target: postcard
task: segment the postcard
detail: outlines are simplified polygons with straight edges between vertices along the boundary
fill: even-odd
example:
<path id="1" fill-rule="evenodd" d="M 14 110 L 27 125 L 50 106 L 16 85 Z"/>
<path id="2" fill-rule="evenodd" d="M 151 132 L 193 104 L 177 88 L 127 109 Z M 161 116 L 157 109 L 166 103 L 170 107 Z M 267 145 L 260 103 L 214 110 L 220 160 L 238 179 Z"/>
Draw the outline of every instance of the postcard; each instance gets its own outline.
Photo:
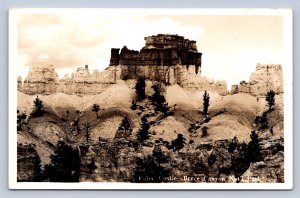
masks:
<path id="1" fill-rule="evenodd" d="M 288 9 L 129 9 L 122 8 L 56 9 L 38 8 L 9 10 L 9 189 L 182 189 L 293 189 L 293 97 L 292 27 L 292 11 Z"/>

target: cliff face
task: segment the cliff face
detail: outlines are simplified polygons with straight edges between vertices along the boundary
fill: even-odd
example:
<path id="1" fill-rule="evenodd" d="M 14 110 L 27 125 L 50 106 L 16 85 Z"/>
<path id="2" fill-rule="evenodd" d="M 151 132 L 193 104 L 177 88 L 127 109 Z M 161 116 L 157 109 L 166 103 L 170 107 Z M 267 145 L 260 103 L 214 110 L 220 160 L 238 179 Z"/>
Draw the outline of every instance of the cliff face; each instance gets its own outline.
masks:
<path id="1" fill-rule="evenodd" d="M 59 92 L 70 94 L 87 94 L 100 93 L 104 91 L 108 86 L 115 83 L 121 79 L 121 67 L 109 68 L 101 72 L 96 70 L 90 73 L 87 65 L 85 68 L 78 68 L 76 72 L 71 74 L 71 78 L 69 75 L 65 75 L 62 79 L 59 80 L 53 66 L 48 67 L 33 67 L 29 72 L 29 73 L 23 84 L 20 78 L 18 78 L 18 90 L 30 95 L 35 94 L 51 94 Z"/>
<path id="2" fill-rule="evenodd" d="M 101 72 L 95 70 L 91 74 L 87 66 L 84 68 L 78 68 L 76 72 L 69 77 L 68 75 L 64 76 L 64 78 L 59 81 L 57 87 L 57 91 L 69 94 L 94 94 L 103 92 L 109 85 L 117 83 L 118 80 L 120 80 L 121 70 L 119 67 L 113 68 L 109 68 Z"/>
<path id="3" fill-rule="evenodd" d="M 22 83 L 20 83 L 18 78 L 18 88 L 29 94 L 41 93 L 48 94 L 55 93 L 56 91 L 56 84 L 58 80 L 58 76 L 55 70 L 53 65 L 48 65 L 50 66 L 37 66 L 31 67 L 27 77 L 26 78 L 22 87 L 22 89 L 21 88 Z"/>
<path id="4" fill-rule="evenodd" d="M 196 68 L 196 73 L 198 73 L 198 70 L 201 66 L 201 59 L 202 53 L 197 51 L 196 41 L 193 41 L 177 35 L 160 34 L 153 36 L 145 37 L 145 45 L 140 51 L 130 50 L 125 46 L 122 48 L 119 54 L 119 48 L 115 48 L 111 49 L 111 53 L 110 66 L 122 65 L 131 66 L 167 66 L 186 65 L 184 66 L 194 65 Z"/>
<path id="5" fill-rule="evenodd" d="M 256 94 L 260 94 L 264 95 L 268 91 L 271 89 L 276 92 L 281 93 L 283 93 L 283 82 L 282 69 L 281 65 L 277 64 L 257 64 L 255 72 L 251 74 L 249 81 L 250 91 L 250 93 Z"/>
<path id="6" fill-rule="evenodd" d="M 241 81 L 239 85 L 238 86 L 238 92 L 243 93 L 248 93 L 257 96 L 261 96 L 266 94 L 269 90 L 273 90 L 277 93 L 282 93 L 284 92 L 283 85 L 283 81 L 282 66 L 278 64 L 257 64 L 256 67 L 256 71 L 252 73 L 250 77 L 249 82 Z M 234 90 L 237 85 L 233 85 L 232 90 Z M 237 92 L 231 91 L 232 95 L 233 94 Z"/>

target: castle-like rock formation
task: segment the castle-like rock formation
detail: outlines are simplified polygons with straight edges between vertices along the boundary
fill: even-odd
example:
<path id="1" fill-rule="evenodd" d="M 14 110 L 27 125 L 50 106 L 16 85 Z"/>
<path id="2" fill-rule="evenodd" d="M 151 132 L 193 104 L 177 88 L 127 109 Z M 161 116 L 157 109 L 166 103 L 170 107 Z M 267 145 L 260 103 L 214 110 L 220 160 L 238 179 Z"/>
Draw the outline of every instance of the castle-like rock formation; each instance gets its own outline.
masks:
<path id="1" fill-rule="evenodd" d="M 233 85 L 231 89 L 231 94 L 240 93 L 248 93 L 257 96 L 261 96 L 266 95 L 266 93 L 270 90 L 272 90 L 279 94 L 284 92 L 283 81 L 282 66 L 278 64 L 257 64 L 256 67 L 256 71 L 252 73 L 250 77 L 249 82 L 241 81 L 239 85 Z"/>
<path id="2" fill-rule="evenodd" d="M 184 65 L 188 67 L 190 65 L 194 65 L 196 69 L 196 75 L 198 72 L 198 70 L 201 66 L 201 58 L 202 54 L 197 51 L 196 41 L 186 39 L 182 36 L 175 35 L 161 34 L 157 34 L 159 35 L 145 37 L 146 42 L 144 47 L 140 51 L 130 50 L 125 46 L 122 48 L 119 54 L 120 48 L 112 48 L 111 53 L 110 66 L 122 65 L 125 66 L 169 66 Z"/>
<path id="3" fill-rule="evenodd" d="M 103 71 L 99 72 L 96 70 L 90 73 L 88 66 L 78 68 L 76 72 L 59 79 L 53 65 L 47 66 L 35 66 L 31 68 L 28 75 L 24 81 L 18 77 L 18 90 L 30 94 L 50 94 L 60 92 L 71 94 L 95 94 L 103 92 L 109 85 L 117 83 L 121 80 L 133 79 L 137 79 L 142 77 L 152 81 L 159 81 L 170 85 L 177 84 L 187 89 L 192 89 L 213 91 L 223 95 L 227 95 L 227 86 L 225 81 L 214 81 L 201 76 L 201 63 L 202 53 L 197 51 L 196 41 L 190 40 L 178 35 L 158 34 L 159 35 L 145 37 L 145 45 L 140 51 L 130 50 L 125 46 L 121 49 L 111 48 L 110 66 Z"/>

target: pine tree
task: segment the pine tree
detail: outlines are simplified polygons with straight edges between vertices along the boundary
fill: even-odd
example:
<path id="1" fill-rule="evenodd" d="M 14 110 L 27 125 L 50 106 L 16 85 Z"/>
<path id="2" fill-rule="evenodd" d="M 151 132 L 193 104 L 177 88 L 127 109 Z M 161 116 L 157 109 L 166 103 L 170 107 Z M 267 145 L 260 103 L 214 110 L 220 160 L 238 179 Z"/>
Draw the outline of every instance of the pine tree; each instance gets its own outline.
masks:
<path id="1" fill-rule="evenodd" d="M 153 85 L 152 87 L 154 91 L 154 93 L 151 98 L 152 102 L 155 107 L 156 112 L 157 111 L 160 111 L 165 114 L 169 112 L 169 110 L 168 103 L 166 101 L 164 96 L 162 95 L 161 94 L 160 89 L 157 85 Z"/>
<path id="2" fill-rule="evenodd" d="M 90 130 L 90 126 L 88 122 L 86 122 L 85 129 L 84 127 L 86 134 L 86 143 L 89 144 L 91 143 L 91 137 Z"/>
<path id="3" fill-rule="evenodd" d="M 37 116 L 42 116 L 44 112 L 43 109 L 43 101 L 38 98 L 38 95 L 34 101 L 33 100 L 34 104 L 34 110 L 35 108 L 34 115 Z"/>
<path id="4" fill-rule="evenodd" d="M 137 162 L 133 178 L 133 182 L 138 183 L 156 183 L 165 182 L 164 178 L 170 176 L 170 170 L 161 165 L 163 163 L 167 163 L 169 162 L 169 158 L 160 150 L 154 149 L 152 155 L 147 156 L 144 158 L 137 158 Z"/>
<path id="5" fill-rule="evenodd" d="M 146 140 L 150 137 L 148 129 L 149 131 L 150 127 L 150 126 L 146 118 L 143 117 L 141 120 L 142 120 L 141 127 L 137 134 L 137 140 L 140 142 L 142 142 Z"/>
<path id="6" fill-rule="evenodd" d="M 269 110 L 267 111 L 271 111 L 272 108 L 275 104 L 275 92 L 273 90 L 269 90 L 271 91 L 268 91 L 265 99 L 267 102 L 267 106 L 268 104 Z"/>
<path id="7" fill-rule="evenodd" d="M 172 145 L 173 151 L 178 151 L 182 149 L 186 143 L 185 144 L 185 139 L 182 134 L 178 134 L 177 138 L 176 139 L 172 141 Z"/>
<path id="8" fill-rule="evenodd" d="M 97 120 L 99 118 L 98 113 L 100 109 L 100 108 L 98 104 L 93 104 L 93 106 L 91 110 L 92 111 L 96 113 Z"/>
<path id="9" fill-rule="evenodd" d="M 268 113 L 264 112 L 260 120 L 261 125 L 261 129 L 268 129 L 269 125 L 268 127 L 268 119 L 267 114 Z"/>
<path id="10" fill-rule="evenodd" d="M 34 159 L 34 173 L 32 181 L 35 182 L 41 182 L 43 178 L 42 179 L 43 175 L 42 177 L 41 162 L 40 158 L 37 154 Z"/>
<path id="11" fill-rule="evenodd" d="M 46 181 L 53 182 L 79 182 L 80 170 L 80 160 L 79 151 L 77 148 L 73 148 L 64 142 L 63 141 L 59 141 L 57 145 L 57 148 L 54 153 L 50 156 L 51 160 L 50 164 L 46 165 L 45 167 L 44 176 Z"/>
<path id="12" fill-rule="evenodd" d="M 141 101 L 146 98 L 145 89 L 146 84 L 145 83 L 145 79 L 143 78 L 139 78 L 137 81 L 135 88 L 136 92 L 137 101 Z"/>
<path id="13" fill-rule="evenodd" d="M 249 162 L 257 162 L 262 160 L 261 148 L 259 143 L 260 141 L 257 134 L 256 135 L 255 131 L 251 131 L 251 132 L 250 136 L 251 140 L 248 145 L 248 156 L 247 158 Z"/>
<path id="14" fill-rule="evenodd" d="M 238 145 L 238 140 L 236 136 L 231 140 L 231 141 L 229 145 L 228 151 L 231 153 L 233 153 L 233 151 L 237 149 Z"/>
<path id="15" fill-rule="evenodd" d="M 131 124 L 127 116 L 126 116 L 122 121 L 119 127 L 118 128 L 115 138 L 127 137 L 131 134 L 132 130 Z"/>
<path id="16" fill-rule="evenodd" d="M 208 117 L 208 113 L 209 103 L 210 97 L 206 90 L 205 91 L 205 92 L 203 96 L 203 113 L 206 118 Z"/>

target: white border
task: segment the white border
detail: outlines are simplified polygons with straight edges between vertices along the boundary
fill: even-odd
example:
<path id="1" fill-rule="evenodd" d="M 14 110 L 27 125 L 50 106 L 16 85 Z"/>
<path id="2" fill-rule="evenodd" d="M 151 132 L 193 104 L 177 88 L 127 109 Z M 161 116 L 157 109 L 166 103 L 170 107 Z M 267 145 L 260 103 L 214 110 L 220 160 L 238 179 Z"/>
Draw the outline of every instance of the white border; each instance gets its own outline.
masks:
<path id="1" fill-rule="evenodd" d="M 12 189 L 138 189 L 147 189 L 164 190 L 171 189 L 178 190 L 183 189 L 187 190 L 202 189 L 254 189 L 285 190 L 289 190 L 293 188 L 293 60 L 293 47 L 292 43 L 293 39 L 293 32 L 292 9 L 180 9 L 176 8 L 168 9 L 163 9 L 157 8 L 147 9 L 137 8 L 133 9 L 119 8 L 107 8 L 103 9 L 93 8 L 52 9 L 44 8 L 28 8 L 26 9 L 11 9 L 9 13 L 9 116 L 9 170 L 9 188 Z M 74 183 L 21 182 L 17 182 L 17 134 L 16 130 L 17 90 L 17 75 L 15 71 L 17 64 L 15 57 L 17 57 L 17 45 L 18 41 L 17 34 L 17 20 L 19 14 L 63 14 L 73 12 L 86 12 L 90 13 L 95 12 L 109 13 L 113 12 L 120 16 L 125 14 L 134 15 L 146 14 L 153 15 L 244 15 L 254 16 L 257 15 L 263 16 L 267 15 L 278 16 L 282 16 L 284 25 L 283 31 L 284 41 L 284 49 L 286 60 L 283 64 L 284 92 L 284 140 L 285 152 L 284 159 L 285 183 L 194 183 L 171 183 L 149 184 L 123 183 L 92 183 L 88 182 Z"/>

